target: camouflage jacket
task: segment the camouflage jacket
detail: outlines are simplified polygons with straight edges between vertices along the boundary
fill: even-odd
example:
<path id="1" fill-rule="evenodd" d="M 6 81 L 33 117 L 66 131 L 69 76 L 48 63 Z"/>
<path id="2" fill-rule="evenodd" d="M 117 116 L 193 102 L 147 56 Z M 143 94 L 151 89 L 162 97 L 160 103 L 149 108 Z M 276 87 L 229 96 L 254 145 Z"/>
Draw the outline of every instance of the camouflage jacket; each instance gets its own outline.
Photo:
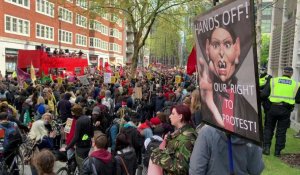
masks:
<path id="1" fill-rule="evenodd" d="M 162 150 L 158 148 L 154 149 L 151 155 L 151 160 L 152 160 L 154 164 L 156 164 L 160 166 L 164 169 L 164 174 L 171 175 L 186 175 L 188 174 L 189 166 L 189 160 L 192 153 L 193 148 L 195 141 L 197 137 L 197 134 L 194 129 L 190 125 L 186 125 L 181 128 L 175 131 L 175 132 L 168 136 L 166 148 Z"/>

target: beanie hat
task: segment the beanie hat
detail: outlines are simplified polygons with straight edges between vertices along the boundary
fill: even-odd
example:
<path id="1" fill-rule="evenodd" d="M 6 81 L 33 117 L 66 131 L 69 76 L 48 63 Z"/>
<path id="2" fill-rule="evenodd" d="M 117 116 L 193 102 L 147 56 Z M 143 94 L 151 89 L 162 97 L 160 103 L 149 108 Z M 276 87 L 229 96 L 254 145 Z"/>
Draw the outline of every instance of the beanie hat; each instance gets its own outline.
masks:
<path id="1" fill-rule="evenodd" d="M 153 125 L 159 125 L 161 122 L 159 118 L 158 117 L 154 117 L 150 119 L 150 123 Z"/>
<path id="2" fill-rule="evenodd" d="M 101 111 L 99 107 L 97 106 L 96 105 L 93 109 L 92 114 L 94 114 L 99 115 Z"/>

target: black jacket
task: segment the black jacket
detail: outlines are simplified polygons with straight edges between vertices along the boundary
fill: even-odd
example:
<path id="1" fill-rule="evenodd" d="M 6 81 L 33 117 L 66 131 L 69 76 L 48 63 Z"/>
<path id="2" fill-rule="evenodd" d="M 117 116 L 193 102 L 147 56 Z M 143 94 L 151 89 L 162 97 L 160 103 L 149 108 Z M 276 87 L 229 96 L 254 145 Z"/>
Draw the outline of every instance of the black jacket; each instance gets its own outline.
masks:
<path id="1" fill-rule="evenodd" d="M 122 151 L 117 151 L 117 155 L 115 157 L 116 165 L 115 163 L 116 168 L 115 166 L 116 171 L 116 175 L 126 175 L 126 172 L 121 160 L 121 158 L 122 158 L 125 164 L 129 174 L 131 175 L 135 175 L 137 167 L 137 158 L 134 150 L 132 147 L 128 147 L 121 150 Z"/>
<path id="2" fill-rule="evenodd" d="M 115 175 L 115 163 L 116 163 L 111 154 L 111 153 L 106 150 L 102 150 L 104 149 L 100 150 L 94 151 L 88 158 L 87 157 L 83 163 L 83 167 L 82 174 L 85 175 L 94 175 L 96 172 L 97 174 L 98 175 Z"/>
<path id="3" fill-rule="evenodd" d="M 90 148 L 91 146 L 91 139 L 93 136 L 93 128 L 92 119 L 89 117 L 84 115 L 84 116 L 79 117 L 76 123 L 75 133 L 73 138 L 70 143 L 66 148 L 66 150 L 70 149 L 71 148 L 76 144 L 76 147 L 79 148 Z"/>

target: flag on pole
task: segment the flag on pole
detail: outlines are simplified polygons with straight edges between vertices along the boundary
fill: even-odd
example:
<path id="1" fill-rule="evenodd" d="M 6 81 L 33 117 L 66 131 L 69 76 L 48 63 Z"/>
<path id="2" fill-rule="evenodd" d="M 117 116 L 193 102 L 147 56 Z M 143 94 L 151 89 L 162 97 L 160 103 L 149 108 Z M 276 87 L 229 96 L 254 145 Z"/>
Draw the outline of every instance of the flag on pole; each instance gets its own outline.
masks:
<path id="1" fill-rule="evenodd" d="M 119 75 L 122 76 L 124 75 L 124 71 L 122 67 L 122 65 L 119 70 Z"/>
<path id="2" fill-rule="evenodd" d="M 110 65 L 109 66 L 108 62 L 105 62 L 105 72 L 110 73 L 112 72 Z"/>
<path id="3" fill-rule="evenodd" d="M 23 87 L 24 82 L 28 79 L 30 79 L 30 75 L 26 72 L 21 69 L 22 68 L 17 68 L 17 77 L 18 83 L 20 87 Z"/>
<path id="4" fill-rule="evenodd" d="M 33 65 L 31 62 L 30 75 L 31 79 L 33 83 L 37 80 L 36 79 L 35 70 Z"/>
<path id="5" fill-rule="evenodd" d="M 195 65 L 197 64 L 196 60 L 197 54 L 196 56 L 196 51 L 195 46 L 194 46 L 188 58 L 187 65 L 187 74 L 190 75 L 192 75 L 195 71 L 196 73 L 196 69 Z"/>

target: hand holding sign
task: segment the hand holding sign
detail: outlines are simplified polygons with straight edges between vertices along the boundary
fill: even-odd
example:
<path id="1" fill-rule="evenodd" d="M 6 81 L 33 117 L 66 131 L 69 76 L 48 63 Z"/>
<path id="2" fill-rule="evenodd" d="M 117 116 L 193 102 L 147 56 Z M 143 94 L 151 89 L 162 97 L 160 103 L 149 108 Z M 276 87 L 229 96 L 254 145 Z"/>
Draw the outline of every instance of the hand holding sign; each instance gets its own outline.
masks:
<path id="1" fill-rule="evenodd" d="M 202 101 L 204 101 L 205 102 L 212 113 L 217 123 L 220 127 L 224 127 L 224 123 L 221 115 L 213 99 L 213 90 L 212 86 L 211 73 L 208 69 L 208 67 L 204 59 L 199 59 L 200 66 L 199 73 L 199 78 L 200 92 Z"/>

